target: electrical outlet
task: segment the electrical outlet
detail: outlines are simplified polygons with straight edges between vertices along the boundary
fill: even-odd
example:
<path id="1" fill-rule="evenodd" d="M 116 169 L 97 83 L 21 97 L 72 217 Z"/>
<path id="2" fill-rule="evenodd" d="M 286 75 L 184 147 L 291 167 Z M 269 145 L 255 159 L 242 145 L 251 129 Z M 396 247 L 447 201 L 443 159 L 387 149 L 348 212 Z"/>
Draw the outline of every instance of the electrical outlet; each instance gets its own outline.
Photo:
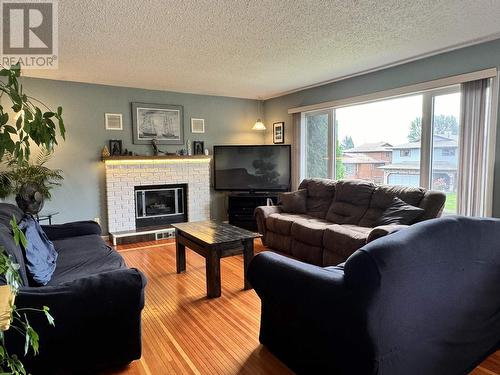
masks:
<path id="1" fill-rule="evenodd" d="M 100 219 L 101 218 L 97 217 L 93 219 L 95 220 L 94 221 L 98 224 L 100 224 Z"/>

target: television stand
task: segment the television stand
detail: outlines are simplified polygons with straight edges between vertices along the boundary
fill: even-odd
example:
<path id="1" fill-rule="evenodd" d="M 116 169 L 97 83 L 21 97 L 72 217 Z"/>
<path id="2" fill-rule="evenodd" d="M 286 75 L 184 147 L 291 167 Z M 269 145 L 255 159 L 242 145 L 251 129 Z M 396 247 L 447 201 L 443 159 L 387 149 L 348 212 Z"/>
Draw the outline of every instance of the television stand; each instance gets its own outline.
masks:
<path id="1" fill-rule="evenodd" d="M 228 194 L 228 210 L 229 224 L 252 231 L 257 231 L 257 224 L 254 218 L 255 207 L 268 205 L 268 198 L 273 205 L 276 205 L 278 201 L 278 193 L 274 192 L 237 192 L 239 193 L 234 192 Z"/>

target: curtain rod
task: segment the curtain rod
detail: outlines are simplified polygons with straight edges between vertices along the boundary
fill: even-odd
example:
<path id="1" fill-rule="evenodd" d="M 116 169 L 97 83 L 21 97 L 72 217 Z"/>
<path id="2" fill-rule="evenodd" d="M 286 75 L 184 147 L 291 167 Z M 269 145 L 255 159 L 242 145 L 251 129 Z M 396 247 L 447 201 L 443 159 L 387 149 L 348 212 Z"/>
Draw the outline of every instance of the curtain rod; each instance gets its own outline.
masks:
<path id="1" fill-rule="evenodd" d="M 395 97 L 409 94 L 419 92 L 460 84 L 466 82 L 488 78 L 497 77 L 497 68 L 490 68 L 482 70 L 443 78 L 410 85 L 387 90 L 379 91 L 373 93 L 325 102 L 292 108 L 288 109 L 288 114 L 292 114 L 297 113 L 338 107 L 369 102 L 386 98 Z"/>

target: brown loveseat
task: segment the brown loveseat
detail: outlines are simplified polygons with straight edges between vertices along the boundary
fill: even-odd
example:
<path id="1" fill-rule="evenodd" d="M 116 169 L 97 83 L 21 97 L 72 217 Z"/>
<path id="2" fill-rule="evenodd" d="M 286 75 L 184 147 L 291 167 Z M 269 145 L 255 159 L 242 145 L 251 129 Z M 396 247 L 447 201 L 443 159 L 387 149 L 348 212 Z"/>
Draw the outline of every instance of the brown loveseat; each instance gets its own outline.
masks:
<path id="1" fill-rule="evenodd" d="M 399 198 L 404 203 L 421 209 L 418 218 L 407 224 L 439 217 L 443 209 L 446 198 L 444 193 L 419 188 L 385 185 L 376 185 L 369 182 L 357 180 L 348 180 L 306 179 L 299 185 L 299 191 L 305 200 L 303 213 L 285 212 L 281 206 L 262 206 L 257 208 L 255 212 L 259 232 L 263 234 L 263 244 L 270 248 L 309 263 L 322 266 L 336 265 L 346 260 L 349 256 L 368 242 L 407 226 L 395 224 L 376 226 L 378 222 L 389 207 L 394 204 L 395 198 Z"/>

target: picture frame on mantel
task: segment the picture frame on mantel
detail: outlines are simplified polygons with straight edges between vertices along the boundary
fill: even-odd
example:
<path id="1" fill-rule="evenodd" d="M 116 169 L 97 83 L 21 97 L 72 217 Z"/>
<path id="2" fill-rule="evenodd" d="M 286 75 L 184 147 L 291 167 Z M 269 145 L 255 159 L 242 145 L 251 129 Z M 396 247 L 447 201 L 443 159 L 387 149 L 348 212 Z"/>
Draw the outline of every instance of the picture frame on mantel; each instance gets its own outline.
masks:
<path id="1" fill-rule="evenodd" d="M 183 106 L 179 105 L 158 104 L 154 104 L 131 102 L 132 112 L 133 144 L 151 144 L 154 138 L 157 144 L 170 145 L 179 145 L 184 144 L 184 129 Z"/>
<path id="2" fill-rule="evenodd" d="M 110 140 L 109 141 L 109 152 L 111 156 L 118 156 L 122 155 L 122 140 L 112 139 Z"/>
<path id="3" fill-rule="evenodd" d="M 273 123 L 273 143 L 276 144 L 283 144 L 285 136 L 284 131 L 284 122 L 275 122 L 277 123 Z"/>
<path id="4" fill-rule="evenodd" d="M 202 141 L 194 141 L 193 144 L 193 154 L 196 155 L 204 155 L 204 142 Z"/>

